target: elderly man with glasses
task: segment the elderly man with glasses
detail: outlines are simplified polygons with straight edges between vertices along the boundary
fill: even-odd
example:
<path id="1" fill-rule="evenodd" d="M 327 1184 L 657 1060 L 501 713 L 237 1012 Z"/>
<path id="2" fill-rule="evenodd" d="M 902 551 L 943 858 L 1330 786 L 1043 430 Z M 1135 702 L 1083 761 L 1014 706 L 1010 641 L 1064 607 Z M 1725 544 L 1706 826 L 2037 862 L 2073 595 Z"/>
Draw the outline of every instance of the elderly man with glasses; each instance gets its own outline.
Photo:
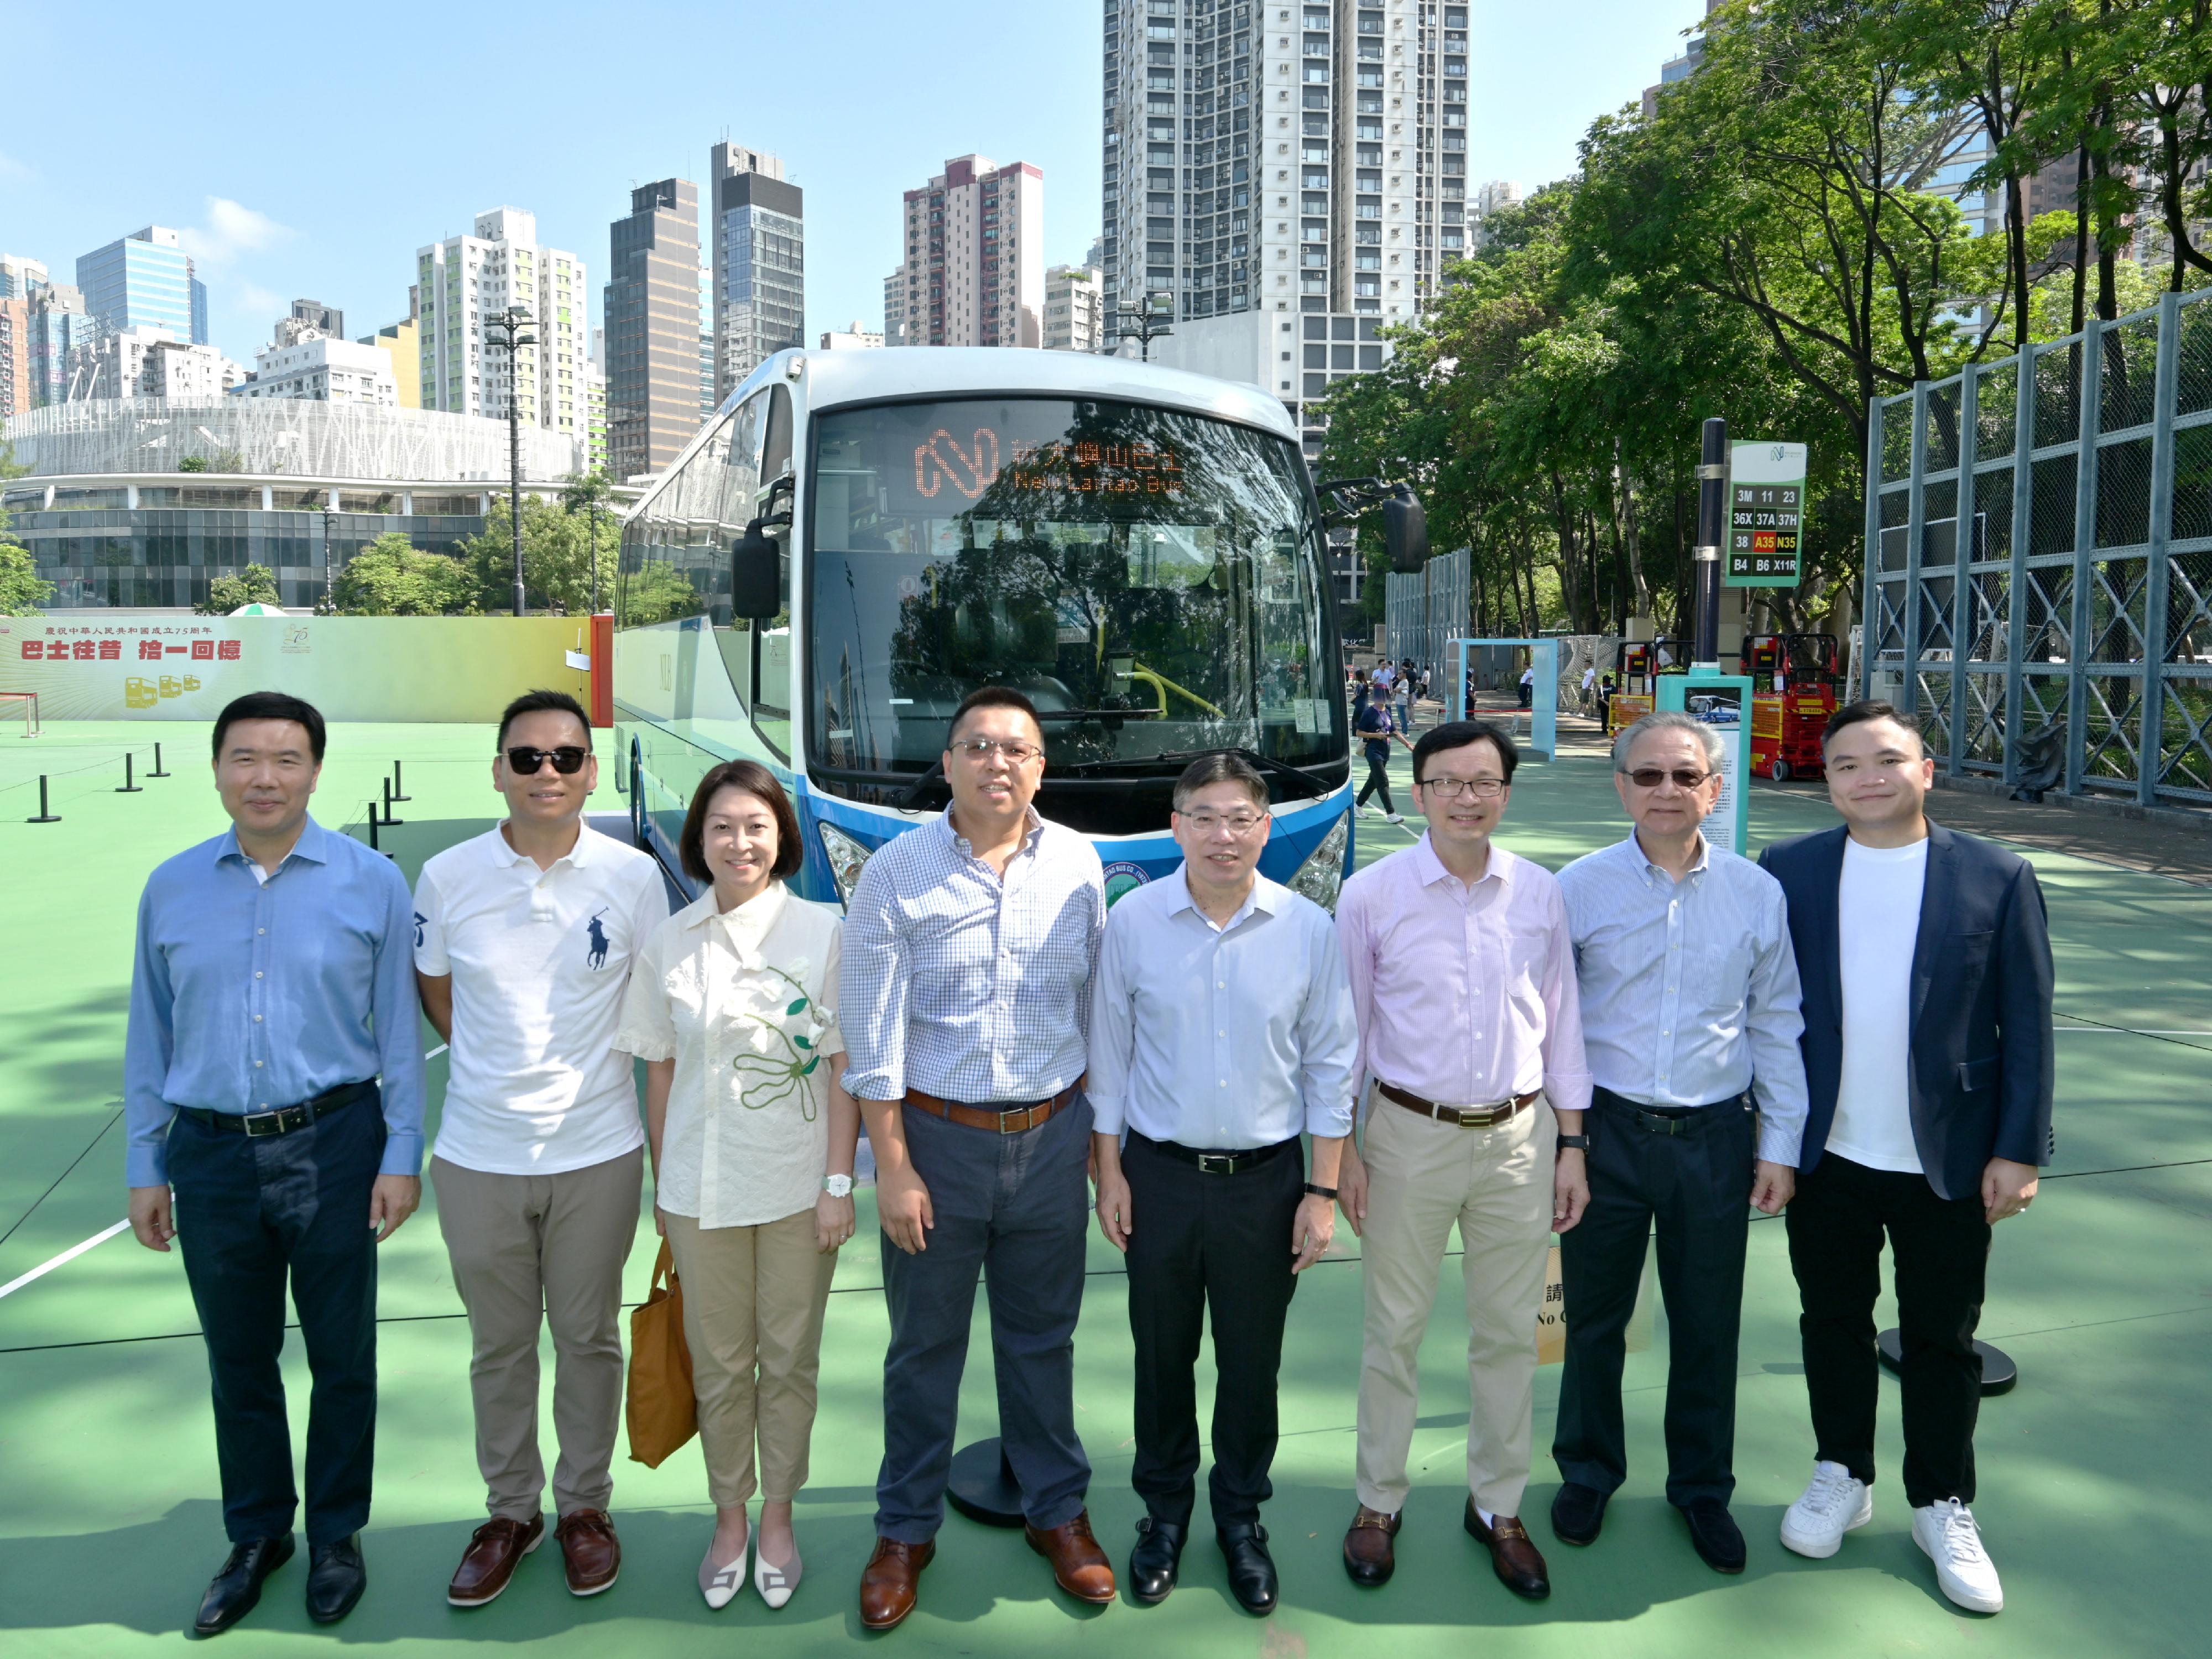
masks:
<path id="1" fill-rule="evenodd" d="M 1588 1546 L 1598 1537 L 1608 1499 L 1627 1474 L 1621 1394 L 1625 1340 L 1654 1222 L 1671 1346 L 1665 1419 L 1668 1499 L 1684 1514 L 1693 1547 L 1717 1571 L 1741 1572 L 1746 1546 L 1730 1515 L 1737 1346 L 1750 1206 L 1771 1216 L 1790 1200 L 1807 1109 L 1800 985 L 1779 883 L 1747 859 L 1711 847 L 1699 829 L 1722 793 L 1720 733 L 1686 714 L 1662 711 L 1628 725 L 1613 744 L 1616 788 L 1634 829 L 1626 839 L 1571 864 L 1559 875 L 1571 927 L 1593 1091 L 1587 1155 L 1590 1199 L 1580 1225 L 1561 1239 L 1566 1343 L 1553 1456 L 1565 1483 L 1553 1504 L 1553 1531 L 1565 1543 Z"/>

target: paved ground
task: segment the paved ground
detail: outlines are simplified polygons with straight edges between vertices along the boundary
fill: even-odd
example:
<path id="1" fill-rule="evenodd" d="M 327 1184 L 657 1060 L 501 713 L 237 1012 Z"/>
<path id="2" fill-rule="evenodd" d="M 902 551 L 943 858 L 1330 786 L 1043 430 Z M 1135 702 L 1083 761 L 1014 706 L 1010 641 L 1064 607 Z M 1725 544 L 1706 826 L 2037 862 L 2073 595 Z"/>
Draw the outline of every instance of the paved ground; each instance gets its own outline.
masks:
<path id="1" fill-rule="evenodd" d="M 1631 1356 L 1628 1405 L 1637 1468 L 1598 1545 L 1584 1553 L 1552 1546 L 1540 1519 L 1555 1480 L 1540 1461 L 1528 1507 L 1558 1582 L 1550 1603 L 1527 1607 L 1499 1589 L 1457 1525 L 1466 1401 L 1455 1263 L 1448 1263 L 1423 1359 L 1425 1402 L 1399 1576 L 1381 1593 L 1355 1593 L 1335 1565 L 1349 1495 L 1360 1298 L 1355 1245 L 1302 1282 L 1284 1371 L 1284 1443 L 1268 1520 L 1288 1586 L 1284 1608 L 1264 1622 L 1236 1611 L 1209 1545 L 1193 1546 L 1183 1589 L 1161 1609 L 1076 1610 L 1015 1536 L 950 1521 L 918 1615 L 890 1641 L 905 1652 L 1026 1656 L 1066 1643 L 1096 1654 L 1461 1655 L 1502 1628 L 1524 1654 L 1869 1656 L 1982 1648 L 2016 1656 L 2201 1653 L 2212 1588 L 2188 1563 L 2212 1552 L 2212 1440 L 2201 1429 L 2212 1325 L 2212 1157 L 2203 1056 L 2212 1051 L 2212 894 L 2059 850 L 2030 848 L 2051 899 L 2060 994 L 2058 1158 L 2043 1203 L 1999 1234 L 1984 1333 L 2020 1360 L 2024 1382 L 1984 1413 L 1980 1512 L 2012 1601 L 1996 1621 L 1960 1614 L 1937 1597 L 1892 1477 L 1878 1486 L 1877 1520 L 1827 1564 L 1790 1557 L 1773 1536 L 1810 1454 L 1782 1228 L 1753 1224 L 1741 1361 L 1738 1511 L 1752 1545 L 1745 1577 L 1722 1581 L 1696 1561 L 1661 1495 L 1659 1356 Z M 442 1584 L 481 1510 L 465 1398 L 466 1335 L 428 1209 L 385 1248 L 379 1485 L 368 1598 L 332 1632 L 307 1625 L 295 1565 L 224 1651 L 290 1656 L 366 1642 L 407 1656 L 533 1642 L 548 1654 L 722 1654 L 772 1628 L 794 1653 L 860 1640 L 851 1591 L 869 1542 L 884 1324 L 872 1218 L 840 1261 L 823 1361 L 823 1408 L 799 1519 L 808 1579 L 781 1614 L 748 1596 L 710 1616 L 692 1584 L 710 1522 L 696 1453 L 617 1472 L 624 1579 L 603 1598 L 572 1602 L 543 1552 L 497 1605 L 465 1615 L 443 1604 Z M 222 1551 L 202 1352 L 177 1261 L 112 1239 L 0 1301 L 0 1654 L 125 1656 L 180 1650 L 193 1601 Z M 120 750 L 147 726 L 55 728 L 34 743 L 0 734 L 0 860 L 11 913 L 0 1024 L 0 1285 L 95 1235 L 122 1213 L 116 1085 L 133 906 L 150 866 L 222 823 L 194 728 L 178 727 L 165 779 L 120 795 Z M 406 823 L 391 833 L 404 868 L 491 819 L 485 728 L 337 727 L 321 798 L 326 822 L 358 821 L 392 758 L 405 757 Z M 1094 1239 L 1076 1382 L 1098 1531 L 1120 1556 L 1140 1509 L 1128 1489 L 1130 1351 L 1118 1258 Z M 1515 847 L 1553 867 L 1620 833 L 1603 761 L 1580 747 L 1522 774 L 1504 829 Z M 1831 822 L 1817 794 L 1759 787 L 1750 805 L 1755 842 Z M 24 825 L 31 777 L 52 772 L 61 824 Z M 1362 861 L 1409 844 L 1419 827 L 1361 823 Z M 964 1420 L 981 1434 L 994 1422 L 988 1365 L 969 1375 Z M 1895 1389 L 1885 1384 L 1883 1469 L 1897 1467 Z M 1558 1372 L 1539 1379 L 1537 1442 L 1548 1441 Z M 650 1268 L 649 1230 L 629 1264 L 633 1298 Z"/>

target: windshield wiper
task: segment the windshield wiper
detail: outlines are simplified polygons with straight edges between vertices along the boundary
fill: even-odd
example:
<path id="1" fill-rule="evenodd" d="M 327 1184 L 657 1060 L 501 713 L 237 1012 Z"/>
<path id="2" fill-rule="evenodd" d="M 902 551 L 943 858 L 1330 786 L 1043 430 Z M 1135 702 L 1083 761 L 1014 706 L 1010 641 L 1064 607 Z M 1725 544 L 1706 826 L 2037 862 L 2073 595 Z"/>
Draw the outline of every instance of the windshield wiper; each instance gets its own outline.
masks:
<path id="1" fill-rule="evenodd" d="M 1222 747 L 1111 758 L 1070 764 L 1054 769 L 1064 775 L 1080 775 L 1101 770 L 1189 762 L 1213 754 L 1226 753 L 1243 758 L 1261 770 L 1293 781 L 1316 798 L 1326 795 L 1329 787 L 1297 766 L 1245 746 L 1228 745 Z"/>

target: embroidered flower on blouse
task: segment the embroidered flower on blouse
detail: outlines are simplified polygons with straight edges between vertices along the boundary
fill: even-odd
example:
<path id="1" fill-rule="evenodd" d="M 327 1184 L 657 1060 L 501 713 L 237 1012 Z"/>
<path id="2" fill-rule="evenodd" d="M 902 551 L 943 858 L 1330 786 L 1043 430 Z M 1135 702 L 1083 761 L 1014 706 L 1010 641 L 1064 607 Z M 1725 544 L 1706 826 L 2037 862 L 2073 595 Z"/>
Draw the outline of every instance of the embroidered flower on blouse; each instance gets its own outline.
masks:
<path id="1" fill-rule="evenodd" d="M 803 1119 L 811 1123 L 817 1113 L 813 1092 L 805 1083 L 822 1061 L 817 1044 L 828 1028 L 826 1018 L 816 1007 L 795 974 L 771 965 L 761 970 L 784 981 L 793 998 L 774 1017 L 748 1016 L 748 1021 L 767 1035 L 766 1051 L 741 1054 L 732 1063 L 744 1082 L 740 1103 L 745 1109 L 762 1110 L 798 1094 Z M 801 975 L 808 964 L 802 957 L 791 965 Z"/>

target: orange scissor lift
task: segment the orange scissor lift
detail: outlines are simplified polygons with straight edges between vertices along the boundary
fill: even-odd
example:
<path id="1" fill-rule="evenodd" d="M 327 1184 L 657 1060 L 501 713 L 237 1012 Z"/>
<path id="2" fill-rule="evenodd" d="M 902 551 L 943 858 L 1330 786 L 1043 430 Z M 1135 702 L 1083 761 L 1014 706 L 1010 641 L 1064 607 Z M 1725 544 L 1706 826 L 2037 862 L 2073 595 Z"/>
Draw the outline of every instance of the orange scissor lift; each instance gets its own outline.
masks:
<path id="1" fill-rule="evenodd" d="M 1840 678 L 1838 642 L 1831 635 L 1802 634 L 1748 635 L 1741 653 L 1741 671 L 1753 679 L 1751 771 L 1778 781 L 1820 778 L 1825 770 L 1820 739 L 1828 719 L 1837 710 Z"/>

